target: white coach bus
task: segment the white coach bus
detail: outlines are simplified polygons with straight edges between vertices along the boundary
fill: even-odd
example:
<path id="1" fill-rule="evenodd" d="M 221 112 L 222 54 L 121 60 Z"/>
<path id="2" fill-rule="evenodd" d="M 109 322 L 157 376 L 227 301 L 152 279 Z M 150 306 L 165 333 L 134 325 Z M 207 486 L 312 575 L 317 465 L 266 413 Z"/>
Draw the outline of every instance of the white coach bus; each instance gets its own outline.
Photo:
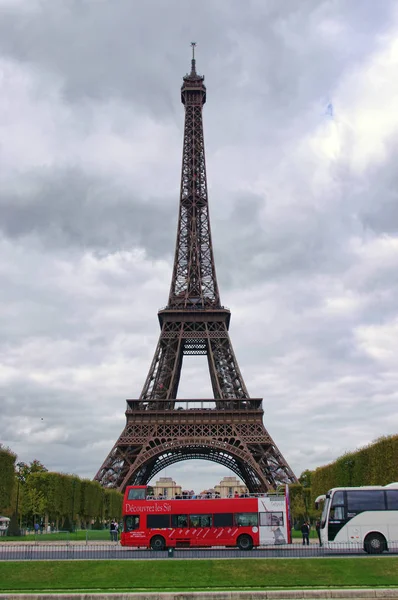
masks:
<path id="1" fill-rule="evenodd" d="M 327 547 L 349 544 L 360 546 L 368 553 L 379 554 L 388 549 L 390 545 L 398 546 L 398 482 L 385 486 L 343 487 L 330 489 L 326 495 L 319 496 L 314 503 L 318 509 L 320 503 L 324 503 L 320 526 L 321 543 Z"/>

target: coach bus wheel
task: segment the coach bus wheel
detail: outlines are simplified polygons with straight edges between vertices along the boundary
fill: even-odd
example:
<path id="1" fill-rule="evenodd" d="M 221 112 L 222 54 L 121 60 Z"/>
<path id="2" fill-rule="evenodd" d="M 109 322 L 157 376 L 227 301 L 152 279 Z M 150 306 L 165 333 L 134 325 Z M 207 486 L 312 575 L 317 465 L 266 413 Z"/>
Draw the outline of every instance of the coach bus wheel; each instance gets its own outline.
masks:
<path id="1" fill-rule="evenodd" d="M 150 545 L 153 550 L 164 550 L 166 546 L 165 541 L 165 540 L 162 536 L 158 535 L 152 538 L 150 542 Z"/>
<path id="2" fill-rule="evenodd" d="M 251 550 L 253 547 L 253 542 L 252 538 L 248 535 L 244 534 L 240 536 L 239 537 L 237 541 L 238 548 L 241 550 Z"/>
<path id="3" fill-rule="evenodd" d="M 380 534 L 376 533 L 373 533 L 368 535 L 365 539 L 364 548 L 367 553 L 372 554 L 381 554 L 386 548 L 386 542 L 384 537 Z"/>

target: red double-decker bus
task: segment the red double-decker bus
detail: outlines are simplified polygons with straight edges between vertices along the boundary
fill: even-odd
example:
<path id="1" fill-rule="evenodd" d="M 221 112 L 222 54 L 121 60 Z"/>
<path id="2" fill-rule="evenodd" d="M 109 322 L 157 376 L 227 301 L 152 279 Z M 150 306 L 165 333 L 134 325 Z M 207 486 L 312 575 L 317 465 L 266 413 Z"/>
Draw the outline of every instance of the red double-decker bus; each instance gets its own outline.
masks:
<path id="1" fill-rule="evenodd" d="M 184 548 L 190 547 L 235 546 L 243 550 L 249 550 L 256 546 L 292 543 L 289 519 L 289 495 L 263 495 L 234 498 L 157 499 L 147 497 L 147 486 L 128 486 L 125 491 L 123 507 L 123 526 L 120 543 L 124 546 L 143 547 L 161 550 L 171 547 Z"/>

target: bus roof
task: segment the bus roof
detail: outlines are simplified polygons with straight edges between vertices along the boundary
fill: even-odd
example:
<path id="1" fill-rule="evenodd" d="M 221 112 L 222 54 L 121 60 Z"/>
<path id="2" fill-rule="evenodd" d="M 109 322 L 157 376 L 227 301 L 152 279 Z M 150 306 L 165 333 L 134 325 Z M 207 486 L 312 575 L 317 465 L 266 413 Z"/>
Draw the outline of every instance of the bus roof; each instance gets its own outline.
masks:
<path id="1" fill-rule="evenodd" d="M 393 482 L 395 483 L 391 483 L 384 486 L 356 486 L 336 487 L 329 490 L 329 494 L 336 491 L 353 490 L 375 490 L 394 489 L 398 489 L 398 482 Z"/>

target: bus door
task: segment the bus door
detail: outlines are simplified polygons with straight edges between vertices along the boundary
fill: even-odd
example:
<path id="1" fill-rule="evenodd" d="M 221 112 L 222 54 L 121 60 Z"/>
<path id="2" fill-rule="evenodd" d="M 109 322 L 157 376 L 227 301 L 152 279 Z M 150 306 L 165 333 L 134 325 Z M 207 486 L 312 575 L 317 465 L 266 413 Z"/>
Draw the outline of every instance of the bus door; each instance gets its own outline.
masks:
<path id="1" fill-rule="evenodd" d="M 336 491 L 333 496 L 331 501 L 331 505 L 329 514 L 328 525 L 328 541 L 334 541 L 337 535 L 347 522 L 347 516 L 345 502 L 345 492 L 341 491 Z M 346 528 L 344 537 L 338 541 L 344 542 L 348 542 L 347 532 Z"/>

